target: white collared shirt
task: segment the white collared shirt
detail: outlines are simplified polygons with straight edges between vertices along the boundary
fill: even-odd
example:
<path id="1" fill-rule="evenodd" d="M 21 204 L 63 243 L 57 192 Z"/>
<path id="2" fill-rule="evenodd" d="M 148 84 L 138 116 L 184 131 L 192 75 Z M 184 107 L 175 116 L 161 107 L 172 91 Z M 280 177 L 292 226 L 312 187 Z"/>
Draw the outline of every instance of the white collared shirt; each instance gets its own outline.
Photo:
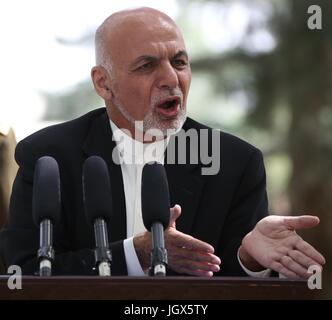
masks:
<path id="1" fill-rule="evenodd" d="M 133 237 L 140 233 L 146 231 L 143 223 L 141 207 L 141 185 L 142 171 L 144 166 L 147 162 L 154 161 L 164 164 L 164 155 L 169 139 L 170 138 L 151 143 L 143 143 L 133 139 L 131 137 L 121 130 L 110 120 L 110 124 L 113 132 L 113 138 L 116 142 L 119 156 L 121 163 L 121 168 L 123 180 L 126 206 L 127 235 L 127 239 L 124 240 L 124 250 L 128 274 L 130 276 L 144 276 L 145 274 L 139 262 L 133 243 Z"/>

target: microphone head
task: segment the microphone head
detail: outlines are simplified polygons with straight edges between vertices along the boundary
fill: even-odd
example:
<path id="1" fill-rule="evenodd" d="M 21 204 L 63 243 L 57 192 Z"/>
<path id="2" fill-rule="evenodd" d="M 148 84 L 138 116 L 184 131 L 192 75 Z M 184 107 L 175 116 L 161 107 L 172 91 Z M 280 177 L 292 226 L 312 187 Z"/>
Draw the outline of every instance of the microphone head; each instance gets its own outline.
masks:
<path id="1" fill-rule="evenodd" d="M 159 163 L 155 162 L 148 162 L 144 167 L 142 173 L 141 202 L 142 200 L 142 211 L 143 221 L 146 229 L 150 231 L 152 224 L 158 222 L 162 224 L 165 230 L 168 227 L 170 219 L 170 200 L 168 184 L 166 173 L 163 165 Z"/>
<path id="2" fill-rule="evenodd" d="M 95 156 L 91 156 L 84 162 L 83 169 L 82 184 L 83 182 L 83 200 L 85 211 L 86 216 L 89 222 L 93 223 L 98 218 L 103 218 L 107 222 L 111 216 L 112 208 L 112 202 L 111 185 L 109 175 L 108 168 L 105 162 L 101 157 Z"/>
<path id="3" fill-rule="evenodd" d="M 37 160 L 35 167 L 33 188 L 32 207 L 34 223 L 39 227 L 41 220 L 48 219 L 54 223 L 58 223 L 60 219 L 61 204 L 60 183 L 60 177 L 59 168 L 56 160 L 49 156 L 43 156 Z"/>

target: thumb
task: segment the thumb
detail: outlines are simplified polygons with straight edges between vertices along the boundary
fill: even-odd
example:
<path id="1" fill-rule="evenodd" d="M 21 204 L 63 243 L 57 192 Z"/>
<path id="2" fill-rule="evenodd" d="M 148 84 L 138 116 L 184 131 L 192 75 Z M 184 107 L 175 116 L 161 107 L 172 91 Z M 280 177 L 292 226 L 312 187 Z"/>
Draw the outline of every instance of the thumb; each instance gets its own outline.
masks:
<path id="1" fill-rule="evenodd" d="M 290 216 L 284 217 L 284 223 L 288 229 L 296 230 L 297 229 L 303 229 L 310 228 L 314 227 L 319 224 L 320 220 L 317 216 L 305 215 L 301 215 L 303 216 L 293 216 L 295 217 Z"/>
<path id="2" fill-rule="evenodd" d="M 181 214 L 181 206 L 177 204 L 174 207 L 170 208 L 170 218 L 169 227 L 177 228 L 176 227 L 176 221 Z"/>

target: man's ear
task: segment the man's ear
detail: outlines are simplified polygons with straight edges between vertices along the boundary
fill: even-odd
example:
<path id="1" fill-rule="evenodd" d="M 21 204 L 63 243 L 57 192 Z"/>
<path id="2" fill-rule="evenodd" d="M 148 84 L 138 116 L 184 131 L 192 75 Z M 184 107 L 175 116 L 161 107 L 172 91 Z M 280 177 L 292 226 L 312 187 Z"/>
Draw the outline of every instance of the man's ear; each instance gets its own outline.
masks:
<path id="1" fill-rule="evenodd" d="M 111 81 L 110 77 L 108 73 L 104 67 L 100 66 L 96 66 L 91 69 L 91 76 L 94 87 L 97 94 L 105 100 L 109 100 L 112 98 Z"/>

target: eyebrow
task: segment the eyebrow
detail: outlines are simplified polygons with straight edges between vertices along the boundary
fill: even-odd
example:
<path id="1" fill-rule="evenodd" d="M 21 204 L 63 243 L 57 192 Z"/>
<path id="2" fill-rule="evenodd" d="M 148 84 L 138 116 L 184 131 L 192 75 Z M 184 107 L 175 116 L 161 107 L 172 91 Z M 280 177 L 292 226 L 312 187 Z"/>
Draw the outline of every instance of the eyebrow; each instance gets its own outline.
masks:
<path id="1" fill-rule="evenodd" d="M 154 56 L 146 55 L 142 55 L 140 56 L 134 60 L 134 62 L 130 65 L 133 67 L 134 67 L 141 62 L 146 61 L 150 62 L 154 62 L 158 60 L 158 58 Z M 179 50 L 172 58 L 172 59 L 176 59 L 182 56 L 183 56 L 187 59 L 188 59 L 188 55 L 186 51 L 184 50 Z"/>
<path id="2" fill-rule="evenodd" d="M 131 65 L 133 67 L 140 63 L 140 62 L 147 61 L 151 62 L 159 60 L 156 57 L 147 55 L 143 55 L 141 56 L 140 56 L 136 59 L 135 60 Z"/>
<path id="3" fill-rule="evenodd" d="M 173 59 L 179 58 L 179 57 L 183 56 L 187 59 L 188 59 L 188 55 L 186 51 L 185 50 L 181 50 L 177 52 L 173 57 Z"/>

